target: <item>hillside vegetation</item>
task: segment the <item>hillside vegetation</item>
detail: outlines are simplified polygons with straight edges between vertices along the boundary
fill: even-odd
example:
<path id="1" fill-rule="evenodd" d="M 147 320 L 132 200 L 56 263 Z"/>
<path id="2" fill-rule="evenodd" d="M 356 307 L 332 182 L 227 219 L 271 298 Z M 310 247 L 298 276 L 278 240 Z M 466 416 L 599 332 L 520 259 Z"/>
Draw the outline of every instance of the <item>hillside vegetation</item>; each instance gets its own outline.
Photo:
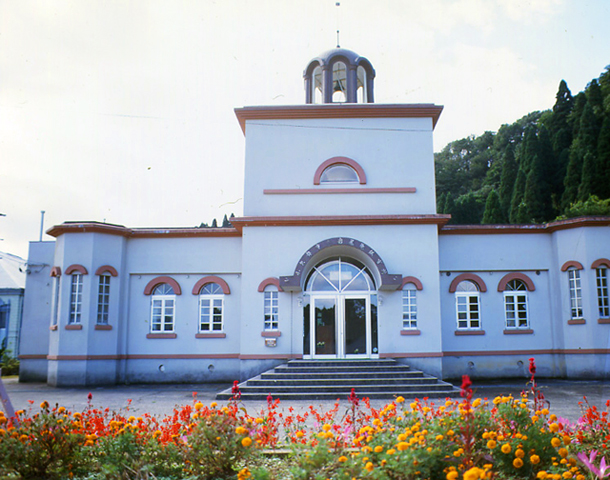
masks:
<path id="1" fill-rule="evenodd" d="M 560 218 L 588 215 L 610 215 L 610 65 L 598 78 L 592 80 L 584 91 L 573 97 L 564 79 L 560 82 L 555 104 L 551 110 L 531 112 L 510 125 L 502 125 L 496 133 L 488 131 L 479 136 L 472 136 L 451 142 L 439 153 L 435 154 L 437 212 L 452 214 L 452 224 L 467 224 L 542 223 Z"/>

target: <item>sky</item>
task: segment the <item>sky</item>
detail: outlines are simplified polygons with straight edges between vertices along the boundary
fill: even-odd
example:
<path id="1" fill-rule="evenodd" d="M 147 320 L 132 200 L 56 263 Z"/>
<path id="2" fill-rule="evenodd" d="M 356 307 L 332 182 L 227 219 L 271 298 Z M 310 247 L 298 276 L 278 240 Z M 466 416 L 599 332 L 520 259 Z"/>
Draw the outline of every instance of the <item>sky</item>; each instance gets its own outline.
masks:
<path id="1" fill-rule="evenodd" d="M 336 46 L 336 29 L 340 28 L 340 45 L 369 59 L 376 70 L 375 103 L 432 103 L 445 106 L 434 133 L 434 151 L 440 151 L 448 142 L 498 128 L 532 111 L 552 108 L 560 79 L 565 79 L 573 94 L 579 93 L 610 64 L 610 0 L 341 0 L 338 8 L 335 0 L 0 0 L 0 214 L 0 250 L 27 257 L 28 242 L 40 239 L 41 211 L 45 211 L 44 230 L 66 221 L 101 221 L 133 227 L 191 227 L 242 212 L 244 137 L 232 109 L 243 106 L 304 104 L 303 70 L 313 57 Z M 43 240 L 54 240 L 44 233 Z"/>

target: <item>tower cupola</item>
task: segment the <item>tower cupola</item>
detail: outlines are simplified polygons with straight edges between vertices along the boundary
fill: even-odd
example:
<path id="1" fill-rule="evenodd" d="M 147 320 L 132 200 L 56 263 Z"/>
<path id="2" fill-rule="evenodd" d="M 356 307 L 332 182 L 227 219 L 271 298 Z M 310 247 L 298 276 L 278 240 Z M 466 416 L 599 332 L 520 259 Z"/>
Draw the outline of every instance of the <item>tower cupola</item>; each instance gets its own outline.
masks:
<path id="1" fill-rule="evenodd" d="M 375 72 L 371 63 L 365 58 L 350 50 L 342 48 L 334 48 L 311 60 L 304 72 L 306 99 L 306 104 L 339 103 L 374 103 L 373 91 Z"/>

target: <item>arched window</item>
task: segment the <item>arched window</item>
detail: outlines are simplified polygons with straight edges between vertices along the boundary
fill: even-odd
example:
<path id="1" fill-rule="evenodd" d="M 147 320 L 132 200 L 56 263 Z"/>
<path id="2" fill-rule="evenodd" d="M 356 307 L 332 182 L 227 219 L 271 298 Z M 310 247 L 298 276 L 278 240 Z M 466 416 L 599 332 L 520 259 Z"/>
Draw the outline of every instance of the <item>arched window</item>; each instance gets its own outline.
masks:
<path id="1" fill-rule="evenodd" d="M 332 103 L 343 103 L 347 102 L 347 71 L 346 66 L 344 62 L 339 61 L 334 63 L 332 68 L 333 70 L 333 74 Z"/>
<path id="2" fill-rule="evenodd" d="M 568 275 L 570 299 L 570 315 L 572 320 L 583 318 L 582 293 L 580 274 L 580 270 L 574 267 L 569 267 L 567 270 Z"/>
<path id="3" fill-rule="evenodd" d="M 364 67 L 360 65 L 357 69 L 357 103 L 368 103 L 367 80 L 366 71 Z"/>
<path id="4" fill-rule="evenodd" d="M 600 318 L 606 318 L 610 317 L 610 300 L 608 282 L 608 270 L 610 266 L 610 260 L 604 258 L 597 260 L 592 264 L 592 268 L 595 268 L 596 278 L 596 286 L 598 302 L 598 312 Z"/>
<path id="5" fill-rule="evenodd" d="M 199 333 L 223 332 L 223 320 L 224 298 L 224 293 L 222 287 L 216 283 L 208 283 L 201 288 L 199 300 Z"/>
<path id="6" fill-rule="evenodd" d="M 313 71 L 311 87 L 312 88 L 311 97 L 314 104 L 323 104 L 323 95 L 322 90 L 323 92 L 322 84 L 323 78 L 322 69 L 319 65 Z"/>
<path id="7" fill-rule="evenodd" d="M 334 164 L 324 170 L 320 178 L 320 183 L 359 183 L 359 178 L 357 172 L 351 167 L 345 164 Z"/>
<path id="8" fill-rule="evenodd" d="M 528 313 L 528 298 L 526 285 L 523 281 L 516 279 L 507 282 L 504 292 L 505 313 L 506 329 L 529 328 Z"/>
<path id="9" fill-rule="evenodd" d="M 279 293 L 277 288 L 274 284 L 269 284 L 264 287 L 263 293 L 264 305 L 264 331 L 275 331 L 279 330 Z"/>
<path id="10" fill-rule="evenodd" d="M 347 262 L 340 259 L 329 261 L 315 268 L 311 273 L 306 283 L 306 291 L 333 292 L 350 292 L 354 291 L 365 292 L 376 290 L 372 277 L 365 266 L 354 260 Z"/>
<path id="11" fill-rule="evenodd" d="M 456 303 L 457 326 L 458 330 L 477 329 L 481 329 L 480 304 L 479 295 L 480 295 L 478 286 L 473 282 L 469 280 L 464 280 L 458 284 L 455 291 Z"/>
<path id="12" fill-rule="evenodd" d="M 174 332 L 175 320 L 175 293 L 173 287 L 166 283 L 161 283 L 153 289 L 151 299 L 151 333 L 161 333 Z"/>
<path id="13" fill-rule="evenodd" d="M 71 275 L 71 289 L 70 300 L 69 319 L 68 324 L 75 325 L 81 324 L 82 307 L 83 285 L 83 274 L 78 271 L 74 271 Z"/>
<path id="14" fill-rule="evenodd" d="M 412 283 L 408 283 L 403 286 L 402 293 L 402 301 L 403 323 L 403 329 L 417 329 L 417 292 L 416 285 Z"/>

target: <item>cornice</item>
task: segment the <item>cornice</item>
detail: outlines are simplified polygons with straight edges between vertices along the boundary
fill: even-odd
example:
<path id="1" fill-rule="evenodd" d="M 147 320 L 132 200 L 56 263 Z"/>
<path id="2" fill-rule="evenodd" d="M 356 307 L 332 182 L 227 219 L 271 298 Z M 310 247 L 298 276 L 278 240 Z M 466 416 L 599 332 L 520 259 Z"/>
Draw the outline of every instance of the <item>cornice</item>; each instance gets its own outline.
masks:
<path id="1" fill-rule="evenodd" d="M 121 225 L 108 224 L 97 222 L 67 222 L 50 228 L 46 233 L 51 236 L 56 237 L 69 233 L 98 233 L 122 236 L 129 238 L 176 238 L 199 237 L 238 237 L 242 235 L 234 228 L 214 228 L 210 227 L 194 228 L 128 228 Z"/>
<path id="2" fill-rule="evenodd" d="M 582 217 L 574 218 L 543 224 L 537 224 L 515 225 L 511 224 L 491 225 L 443 225 L 438 234 L 447 235 L 475 235 L 498 234 L 511 234 L 552 233 L 556 231 L 585 227 L 601 227 L 610 226 L 610 216 L 596 216 L 594 217 Z"/>
<path id="3" fill-rule="evenodd" d="M 259 106 L 236 108 L 235 113 L 242 129 L 245 134 L 246 121 L 253 120 L 315 119 L 354 118 L 431 118 L 434 128 L 444 107 L 433 104 L 371 104 L 311 104 L 291 106 Z"/>

